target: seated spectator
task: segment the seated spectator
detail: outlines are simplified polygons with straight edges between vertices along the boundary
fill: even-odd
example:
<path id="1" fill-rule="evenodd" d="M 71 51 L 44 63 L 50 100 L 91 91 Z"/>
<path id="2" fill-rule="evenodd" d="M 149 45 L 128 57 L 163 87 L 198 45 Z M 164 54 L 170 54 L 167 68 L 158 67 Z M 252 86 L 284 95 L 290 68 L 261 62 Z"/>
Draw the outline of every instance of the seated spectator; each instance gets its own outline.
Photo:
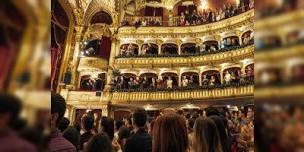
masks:
<path id="1" fill-rule="evenodd" d="M 147 119 L 147 114 L 145 110 L 143 109 L 137 109 L 133 114 L 133 122 L 134 126 L 135 134 L 133 135 L 129 138 L 127 140 L 124 148 L 125 152 L 151 152 L 152 150 L 152 139 L 150 135 L 147 132 L 144 127 L 145 127 Z"/>

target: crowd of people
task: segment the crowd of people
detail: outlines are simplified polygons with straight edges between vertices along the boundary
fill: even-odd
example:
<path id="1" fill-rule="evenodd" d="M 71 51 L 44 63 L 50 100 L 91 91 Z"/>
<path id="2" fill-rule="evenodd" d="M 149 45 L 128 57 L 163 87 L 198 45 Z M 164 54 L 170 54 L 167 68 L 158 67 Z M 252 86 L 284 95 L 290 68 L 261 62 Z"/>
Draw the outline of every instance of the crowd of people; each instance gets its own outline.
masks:
<path id="1" fill-rule="evenodd" d="M 241 48 L 250 45 L 254 44 L 254 38 L 252 34 L 251 35 L 252 32 L 249 33 L 245 33 L 242 38 L 242 46 L 240 43 L 238 37 L 230 37 L 224 38 L 219 47 L 216 41 L 210 41 L 209 43 L 193 44 L 190 45 L 186 47 L 181 48 L 181 54 L 178 54 L 177 50 L 177 46 L 176 45 L 175 53 L 167 53 L 166 48 L 163 48 L 162 52 L 164 53 L 160 54 L 159 55 L 158 47 L 150 43 L 142 45 L 141 54 L 139 54 L 139 49 L 137 45 L 133 44 L 126 44 L 122 45 L 120 49 L 120 54 L 116 57 L 134 57 L 139 56 L 137 57 L 148 56 L 173 56 L 194 55 L 202 55 L 218 53 Z"/>
<path id="2" fill-rule="evenodd" d="M 190 89 L 201 88 L 210 88 L 228 86 L 234 86 L 250 84 L 254 83 L 254 70 L 252 67 L 248 66 L 243 74 L 240 70 L 228 70 L 224 73 L 223 78 L 222 85 L 221 83 L 219 74 L 212 73 L 210 74 L 203 74 L 202 77 L 201 84 L 200 84 L 198 75 L 185 75 L 181 77 L 181 81 L 179 85 L 177 76 L 164 76 L 152 77 L 154 76 L 148 77 L 146 76 L 142 77 L 136 76 L 138 77 L 131 77 L 117 76 L 113 78 L 111 82 L 112 90 L 129 90 L 127 91 L 134 90 L 166 90 L 182 88 Z"/>
<path id="3" fill-rule="evenodd" d="M 205 9 L 201 12 L 196 9 L 190 11 L 186 9 L 183 13 L 182 11 L 180 16 L 176 17 L 174 17 L 178 20 L 174 19 L 175 22 L 174 22 L 173 26 L 181 26 L 200 25 L 210 23 L 222 20 L 227 18 L 232 17 L 245 12 L 253 8 L 254 8 L 254 0 L 249 0 L 247 4 L 243 1 L 238 5 L 231 5 L 233 4 L 226 5 L 224 4 L 222 8 L 215 10 L 207 10 Z M 132 19 L 132 17 L 127 17 L 122 21 L 121 25 L 124 26 L 134 26 L 137 28 L 143 26 L 162 26 L 162 22 L 161 17 L 137 17 Z"/>
<path id="4" fill-rule="evenodd" d="M 52 128 L 49 146 L 50 151 L 60 151 L 109 152 L 200 152 L 230 152 L 253 151 L 254 137 L 254 126 L 253 122 L 254 118 L 254 113 L 251 105 L 232 110 L 225 107 L 208 107 L 203 110 L 195 111 L 186 114 L 183 110 L 178 110 L 167 108 L 155 113 L 153 116 L 147 114 L 146 110 L 139 108 L 135 109 L 130 117 L 126 117 L 120 120 L 115 120 L 110 117 L 102 117 L 99 123 L 95 122 L 94 115 L 89 112 L 83 115 L 81 119 L 81 124 L 69 125 L 68 120 L 63 121 L 63 116 L 65 112 L 65 104 L 64 100 L 60 95 L 52 94 L 52 117 L 51 124 Z M 96 123 L 101 127 L 96 128 Z"/>
<path id="5" fill-rule="evenodd" d="M 203 24 L 219 21 L 242 13 L 253 8 L 254 6 L 254 0 L 250 0 L 249 4 L 247 5 L 243 4 L 245 3 L 239 3 L 241 4 L 237 6 L 235 5 L 223 5 L 223 7 L 215 11 L 209 10 L 203 10 L 203 12 L 201 13 L 199 13 L 195 10 L 192 11 L 192 13 L 188 13 L 190 12 L 187 10 L 184 12 L 182 12 L 177 23 L 178 26 L 200 25 Z"/>
<path id="6" fill-rule="evenodd" d="M 255 124 L 259 126 L 259 127 L 255 129 L 255 134 L 258 139 L 255 144 L 257 148 L 261 151 L 302 151 L 304 142 L 304 121 L 303 113 L 304 107 L 301 102 L 293 102 L 292 105 L 288 98 L 285 98 L 290 102 L 280 103 L 276 100 L 275 102 L 271 101 L 269 103 L 265 103 L 265 101 L 261 104 L 256 105 L 256 109 L 257 115 L 256 114 Z M 301 101 L 296 99 L 294 100 Z"/>
<path id="7" fill-rule="evenodd" d="M 105 78 L 100 77 L 100 76 L 96 78 L 94 78 L 89 75 L 85 76 L 84 75 L 81 79 L 80 84 L 80 89 L 83 90 L 91 90 L 102 91 L 104 89 L 105 85 L 106 81 L 105 83 Z"/>

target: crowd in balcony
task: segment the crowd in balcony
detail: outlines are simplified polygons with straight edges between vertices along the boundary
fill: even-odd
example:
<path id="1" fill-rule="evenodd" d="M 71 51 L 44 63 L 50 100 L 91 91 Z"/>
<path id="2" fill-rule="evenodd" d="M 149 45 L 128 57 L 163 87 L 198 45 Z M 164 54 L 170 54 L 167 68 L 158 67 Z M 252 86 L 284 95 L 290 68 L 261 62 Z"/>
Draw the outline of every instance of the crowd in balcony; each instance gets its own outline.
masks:
<path id="1" fill-rule="evenodd" d="M 105 74 L 99 74 L 97 78 L 95 78 L 90 75 L 86 75 L 81 77 L 80 84 L 80 90 L 87 91 L 102 91 L 104 89 L 106 81 L 105 83 L 106 78 L 105 80 Z"/>
<path id="2" fill-rule="evenodd" d="M 190 89 L 207 88 L 205 89 L 212 88 L 220 87 L 239 86 L 251 84 L 254 82 L 254 73 L 253 66 L 251 65 L 246 67 L 245 72 L 242 73 L 239 68 L 235 69 L 234 68 L 225 70 L 222 79 L 219 71 L 211 71 L 202 74 L 201 83 L 197 74 L 181 75 L 180 82 L 177 74 L 171 74 L 159 76 L 146 76 L 142 77 L 133 75 L 126 76 L 122 75 L 114 77 L 111 82 L 112 90 L 134 91 L 156 90 L 163 90 Z"/>
<path id="3" fill-rule="evenodd" d="M 250 0 L 250 2 L 247 7 L 244 3 L 242 3 L 238 6 L 234 5 L 223 5 L 223 8 L 220 9 L 215 11 L 209 10 L 203 10 L 203 12 L 201 13 L 199 13 L 195 10 L 192 11 L 192 13 L 188 13 L 190 12 L 187 10 L 184 12 L 182 12 L 177 25 L 180 26 L 199 25 L 214 22 L 218 21 L 235 16 L 239 14 L 243 13 L 248 10 L 253 8 L 254 6 L 254 0 Z"/>
<path id="4" fill-rule="evenodd" d="M 131 43 L 125 44 L 123 44 L 120 48 L 119 55 L 115 57 L 154 57 L 152 56 L 159 57 L 170 57 L 187 56 L 204 55 L 211 54 L 228 51 L 237 49 L 245 47 L 254 43 L 254 39 L 251 31 L 248 31 L 243 34 L 241 38 L 242 43 L 240 43 L 240 39 L 236 36 L 232 36 L 224 38 L 219 45 L 217 41 L 214 40 L 206 41 L 200 44 L 192 43 L 185 43 L 180 46 L 181 51 L 179 55 L 178 51 L 178 47 L 176 44 L 172 43 L 165 43 L 161 45 L 161 47 L 153 43 L 146 43 L 141 46 L 141 50 L 139 50 L 139 46 L 136 44 Z M 160 53 L 159 49 L 161 49 Z"/>
<path id="5" fill-rule="evenodd" d="M 249 0 L 249 3 L 244 3 L 243 1 L 238 5 L 231 5 L 233 4 L 226 5 L 224 4 L 222 8 L 215 10 L 203 9 L 203 11 L 198 11 L 196 6 L 194 10 L 188 11 L 190 10 L 186 10 L 183 12 L 181 12 L 180 16 L 174 16 L 172 20 L 174 21 L 173 26 L 181 26 L 200 25 L 210 23 L 218 21 L 232 17 L 245 12 L 253 8 L 254 8 L 254 0 Z M 143 26 L 162 26 L 162 17 L 156 16 L 145 16 L 139 17 L 137 16 L 132 18 L 131 16 L 127 17 L 121 22 L 121 26 L 134 26 L 137 28 Z"/>

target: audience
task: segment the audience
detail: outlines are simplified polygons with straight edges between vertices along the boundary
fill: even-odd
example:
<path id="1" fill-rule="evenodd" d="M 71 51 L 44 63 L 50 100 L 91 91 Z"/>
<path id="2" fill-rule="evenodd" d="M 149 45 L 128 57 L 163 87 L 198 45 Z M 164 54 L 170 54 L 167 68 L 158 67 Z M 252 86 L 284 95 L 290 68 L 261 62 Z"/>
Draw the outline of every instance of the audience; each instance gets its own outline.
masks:
<path id="1" fill-rule="evenodd" d="M 58 128 L 58 125 L 61 120 L 63 117 L 66 110 L 66 106 L 65 99 L 61 96 L 59 94 L 51 93 L 51 118 L 50 122 L 51 130 L 51 135 L 49 143 L 49 150 L 52 152 L 76 152 L 76 150 L 75 146 L 63 137 L 62 134 Z"/>
<path id="2" fill-rule="evenodd" d="M 206 118 L 200 117 L 196 119 L 194 127 L 193 148 L 192 146 L 193 151 L 198 152 L 223 152 L 223 151 L 218 130 L 215 123 L 214 122 L 211 118 Z"/>
<path id="3" fill-rule="evenodd" d="M 152 150 L 152 139 L 151 137 L 145 129 L 145 127 L 147 119 L 147 114 L 145 110 L 143 109 L 137 109 L 133 114 L 134 132 L 135 132 L 126 142 L 124 151 L 127 152 L 151 152 Z"/>
<path id="4" fill-rule="evenodd" d="M 224 3 L 223 7 L 215 10 L 204 10 L 201 12 L 199 12 L 195 9 L 190 13 L 188 9 L 183 12 L 182 11 L 180 16 L 176 16 L 174 17 L 178 19 L 170 26 L 181 26 L 200 25 L 205 24 L 213 22 L 218 21 L 232 17 L 245 12 L 253 8 L 254 6 L 254 2 L 255 1 L 251 0 L 250 1 L 249 3 L 244 3 L 244 1 L 240 1 L 240 5 L 230 5 L 226 6 Z M 156 16 L 150 17 L 128 16 L 124 18 L 124 19 L 121 23 L 122 26 L 134 26 L 137 28 L 141 26 L 162 26 L 162 17 L 154 17 Z"/>
<path id="5" fill-rule="evenodd" d="M 64 132 L 68 127 L 70 123 L 69 119 L 65 117 L 63 117 L 60 121 L 58 127 L 58 129 L 62 132 Z"/>
<path id="6" fill-rule="evenodd" d="M 83 149 L 84 145 L 87 141 L 89 141 L 93 135 L 92 130 L 94 126 L 94 119 L 91 115 L 87 114 L 88 115 L 84 115 L 81 120 L 81 127 L 84 132 L 85 133 L 81 134 L 80 139 L 80 149 Z"/>
<path id="7" fill-rule="evenodd" d="M 189 143 L 188 139 L 186 123 L 185 119 L 181 116 L 177 114 L 168 113 L 156 119 L 156 121 L 153 128 L 153 146 L 152 151 L 155 152 L 187 152 L 189 148 Z"/>
<path id="8" fill-rule="evenodd" d="M 0 93 L 0 146 L 0 151 L 7 152 L 35 152 L 39 150 L 34 146 L 34 145 L 18 136 L 16 130 L 15 132 L 14 127 L 18 120 L 22 105 L 21 106 L 21 101 L 17 98 L 11 95 L 4 93 Z M 55 129 L 55 122 L 59 123 L 60 117 L 58 120 L 58 114 L 57 112 L 57 117 L 58 121 L 52 119 L 53 125 Z M 53 114 L 53 107 L 52 109 L 52 116 Z M 52 98 L 53 100 L 53 95 Z M 53 106 L 53 101 L 52 104 Z"/>
<path id="9" fill-rule="evenodd" d="M 63 138 L 58 128 L 59 122 L 63 116 L 65 109 L 65 103 L 63 98 L 59 95 L 52 94 L 52 134 L 52 138 L 49 146 L 51 151 L 74 151 L 95 152 L 186 152 L 229 152 L 252 151 L 254 143 L 254 127 L 253 123 L 254 117 L 253 109 L 250 106 L 228 109 L 228 107 L 208 107 L 202 110 L 192 111 L 177 110 L 173 108 L 169 108 L 163 109 L 152 116 L 143 109 L 135 109 L 131 117 L 126 118 L 114 121 L 112 118 L 103 116 L 100 123 L 101 127 L 99 131 L 95 133 L 92 130 L 96 124 L 91 112 L 84 114 L 81 120 L 81 128 L 84 133 L 80 136 L 79 131 L 74 127 L 68 127 L 63 133 Z"/>
<path id="10" fill-rule="evenodd" d="M 108 134 L 101 133 L 97 133 L 99 134 L 94 135 L 89 141 L 84 151 L 85 152 L 113 152 L 110 138 L 106 135 Z"/>

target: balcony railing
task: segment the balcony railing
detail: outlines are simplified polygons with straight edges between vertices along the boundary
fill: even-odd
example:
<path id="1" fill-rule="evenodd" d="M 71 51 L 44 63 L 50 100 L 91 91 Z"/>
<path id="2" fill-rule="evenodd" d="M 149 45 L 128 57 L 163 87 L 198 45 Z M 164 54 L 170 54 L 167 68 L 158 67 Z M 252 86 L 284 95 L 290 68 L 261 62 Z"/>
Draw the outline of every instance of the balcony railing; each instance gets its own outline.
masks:
<path id="1" fill-rule="evenodd" d="M 105 70 L 107 69 L 108 65 L 108 61 L 105 60 L 105 59 L 94 57 L 81 57 L 79 63 L 77 70 L 79 71 L 92 69 Z"/>
<path id="2" fill-rule="evenodd" d="M 171 101 L 175 100 L 179 101 L 184 100 L 194 100 L 207 99 L 226 98 L 240 96 L 238 97 L 245 96 L 252 96 L 254 92 L 254 85 L 246 85 L 248 86 L 232 87 L 219 88 L 209 89 L 202 89 L 183 91 L 173 91 L 151 92 L 113 92 L 112 97 L 112 102 L 116 103 L 123 102 L 141 102 L 153 101 L 157 102 L 162 101 Z"/>
<path id="3" fill-rule="evenodd" d="M 194 65 L 201 65 L 203 64 L 207 65 L 220 63 L 224 61 L 237 60 L 244 59 L 249 57 L 253 57 L 254 47 L 253 45 L 237 49 L 232 51 L 228 51 L 220 53 L 205 55 L 199 54 L 194 56 L 184 57 L 180 56 L 176 57 L 159 57 L 147 58 L 143 57 L 129 58 L 119 58 L 115 59 L 115 67 L 118 68 L 141 67 L 151 66 L 158 67 L 156 66 L 175 65 L 187 65 L 191 64 Z"/>

